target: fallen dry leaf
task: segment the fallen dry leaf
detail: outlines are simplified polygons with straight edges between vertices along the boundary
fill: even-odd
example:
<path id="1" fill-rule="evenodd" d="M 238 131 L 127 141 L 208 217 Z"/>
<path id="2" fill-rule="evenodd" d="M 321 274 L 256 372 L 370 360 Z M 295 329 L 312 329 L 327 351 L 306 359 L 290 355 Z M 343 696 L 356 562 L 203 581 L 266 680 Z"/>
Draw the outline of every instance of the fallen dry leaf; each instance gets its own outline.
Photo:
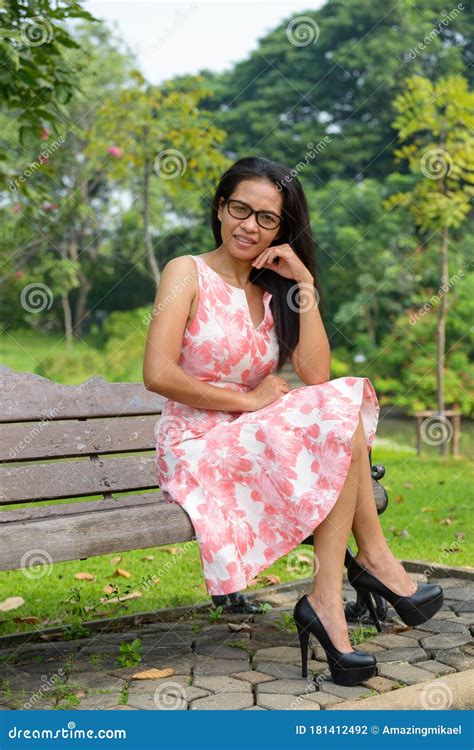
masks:
<path id="1" fill-rule="evenodd" d="M 115 577 L 122 577 L 129 578 L 131 577 L 131 573 L 130 573 L 124 569 L 118 568 L 114 571 L 114 573 L 109 576 L 107 576 L 108 578 Z"/>
<path id="2" fill-rule="evenodd" d="M 402 495 L 396 495 L 392 498 L 394 503 L 400 503 L 404 502 L 404 496 Z"/>
<path id="3" fill-rule="evenodd" d="M 260 578 L 264 586 L 269 585 L 280 584 L 281 580 L 278 576 L 274 575 L 265 575 Z"/>
<path id="4" fill-rule="evenodd" d="M 242 631 L 246 632 L 250 632 L 253 630 L 252 629 L 248 623 L 235 623 L 227 622 L 228 626 L 231 631 L 236 632 Z"/>
<path id="5" fill-rule="evenodd" d="M 35 616 L 25 616 L 21 617 L 14 617 L 13 620 L 16 623 L 25 623 L 34 624 L 40 622 L 40 618 L 39 618 Z"/>
<path id="6" fill-rule="evenodd" d="M 104 586 L 102 590 L 104 594 L 110 594 L 118 590 L 117 587 L 116 587 L 109 584 L 105 586 Z"/>
<path id="7" fill-rule="evenodd" d="M 141 558 L 139 558 L 143 561 L 151 561 L 155 559 L 154 556 L 155 555 L 147 555 Z"/>
<path id="8" fill-rule="evenodd" d="M 110 560 L 110 563 L 113 565 L 118 565 L 118 564 L 122 559 L 122 557 L 120 556 L 116 556 Z"/>
<path id="9" fill-rule="evenodd" d="M 15 597 L 9 597 L 1 602 L 0 603 L 0 611 L 5 612 L 15 609 L 19 608 L 21 606 L 25 603 L 23 598 L 19 596 Z"/>
<path id="10" fill-rule="evenodd" d="M 172 547 L 170 548 L 166 548 L 161 551 L 174 555 L 178 554 L 179 550 L 180 549 L 176 547 Z"/>
<path id="11" fill-rule="evenodd" d="M 75 574 L 74 573 L 74 578 L 78 580 L 87 580 L 92 581 L 96 578 L 91 574 L 86 572 L 79 572 Z"/>
<path id="12" fill-rule="evenodd" d="M 423 508 L 422 507 L 421 512 L 434 512 L 436 509 L 432 507 L 427 506 Z"/>
<path id="13" fill-rule="evenodd" d="M 254 578 L 247 582 L 247 586 L 260 585 L 260 581 L 256 578 Z"/>
<path id="14" fill-rule="evenodd" d="M 410 481 L 405 481 L 404 484 L 405 487 L 408 488 L 413 488 L 414 486 L 414 484 Z"/>
<path id="15" fill-rule="evenodd" d="M 151 679 L 159 679 L 170 676 L 176 673 L 173 668 L 169 668 L 159 669 L 153 668 L 145 671 L 138 672 L 132 675 L 132 679 L 140 679 L 144 680 Z"/>
<path id="16" fill-rule="evenodd" d="M 129 594 L 120 595 L 119 597 L 113 597 L 109 599 L 104 597 L 100 598 L 100 602 L 105 604 L 121 602 L 127 600 L 141 597 L 142 595 L 141 591 L 137 591 Z"/>

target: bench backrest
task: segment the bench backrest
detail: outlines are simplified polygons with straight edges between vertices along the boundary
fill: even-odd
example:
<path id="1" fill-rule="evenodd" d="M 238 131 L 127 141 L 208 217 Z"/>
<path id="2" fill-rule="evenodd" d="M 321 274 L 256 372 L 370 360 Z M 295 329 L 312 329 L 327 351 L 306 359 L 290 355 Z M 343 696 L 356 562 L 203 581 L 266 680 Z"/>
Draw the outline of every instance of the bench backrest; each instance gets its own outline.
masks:
<path id="1" fill-rule="evenodd" d="M 1 397 L 0 430 L 1 493 L 0 502 L 3 506 L 78 497 L 108 499 L 139 490 L 157 490 L 156 473 L 154 427 L 161 413 L 164 397 L 148 391 L 142 383 L 110 383 L 99 377 L 94 377 L 77 386 L 61 385 L 38 375 L 16 372 L 2 365 L 0 369 Z"/>

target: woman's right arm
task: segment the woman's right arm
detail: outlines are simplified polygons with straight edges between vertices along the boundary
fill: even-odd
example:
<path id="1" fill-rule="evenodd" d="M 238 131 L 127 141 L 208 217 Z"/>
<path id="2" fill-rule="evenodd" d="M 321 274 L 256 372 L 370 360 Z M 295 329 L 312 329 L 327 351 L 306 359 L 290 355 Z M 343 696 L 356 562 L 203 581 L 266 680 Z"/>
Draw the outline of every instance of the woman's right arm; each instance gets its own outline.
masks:
<path id="1" fill-rule="evenodd" d="M 254 409 L 251 399 L 247 393 L 211 385 L 186 373 L 178 364 L 184 331 L 196 290 L 196 265 L 191 257 L 182 256 L 171 260 L 164 267 L 155 298 L 145 351 L 143 370 L 143 379 L 146 389 L 186 405 L 203 409 L 212 409 L 226 411 L 250 411 Z"/>

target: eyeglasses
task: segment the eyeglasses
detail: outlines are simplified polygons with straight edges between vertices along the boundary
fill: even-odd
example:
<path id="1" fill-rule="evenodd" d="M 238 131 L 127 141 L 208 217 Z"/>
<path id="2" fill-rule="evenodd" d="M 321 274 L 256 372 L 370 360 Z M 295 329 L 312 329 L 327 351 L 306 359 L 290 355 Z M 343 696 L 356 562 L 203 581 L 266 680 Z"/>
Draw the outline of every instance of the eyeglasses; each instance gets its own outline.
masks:
<path id="1" fill-rule="evenodd" d="M 247 219 L 251 214 L 255 214 L 258 225 L 263 228 L 269 230 L 277 228 L 280 224 L 282 219 L 278 215 L 268 211 L 259 211 L 252 209 L 249 205 L 244 202 L 233 199 L 224 199 L 224 205 L 227 205 L 229 214 L 235 218 L 240 219 Z"/>

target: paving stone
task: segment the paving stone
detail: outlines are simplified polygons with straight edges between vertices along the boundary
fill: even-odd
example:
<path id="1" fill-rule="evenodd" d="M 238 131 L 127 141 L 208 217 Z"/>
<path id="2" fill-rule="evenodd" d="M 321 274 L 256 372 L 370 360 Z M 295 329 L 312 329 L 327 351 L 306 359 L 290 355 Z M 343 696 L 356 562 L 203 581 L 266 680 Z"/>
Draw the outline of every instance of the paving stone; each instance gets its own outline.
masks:
<path id="1" fill-rule="evenodd" d="M 422 638 L 427 637 L 430 633 L 430 631 L 424 630 L 420 628 L 410 628 L 403 632 L 403 637 L 409 639 L 413 640 L 412 646 L 415 646 L 417 642 L 419 642 Z M 424 629 L 425 624 L 423 624 Z"/>
<path id="2" fill-rule="evenodd" d="M 384 677 L 376 675 L 362 682 L 361 684 L 366 687 L 370 689 L 375 690 L 379 693 L 383 693 L 391 691 L 394 687 L 394 683 L 390 680 Z"/>
<path id="3" fill-rule="evenodd" d="M 266 674 L 262 672 L 254 671 L 244 671 L 246 672 L 234 673 L 233 677 L 247 682 L 252 685 L 256 685 L 260 683 L 265 682 L 271 681 L 275 679 L 273 676 Z"/>
<path id="4" fill-rule="evenodd" d="M 232 710 L 250 708 L 253 704 L 253 693 L 231 692 L 233 693 L 220 693 L 192 701 L 190 705 L 190 710 Z"/>
<path id="5" fill-rule="evenodd" d="M 258 705 L 264 708 L 275 710 L 320 710 L 319 704 L 313 702 L 297 696 L 291 695 L 263 694 L 257 697 Z"/>
<path id="6" fill-rule="evenodd" d="M 385 650 L 383 646 L 368 641 L 359 644 L 354 648 L 365 653 L 376 653 Z"/>
<path id="7" fill-rule="evenodd" d="M 175 691 L 174 693 L 166 692 L 135 694 L 128 697 L 128 705 L 134 708 L 142 710 L 188 710 L 188 704 L 185 698 L 185 692 L 183 687 L 183 692 Z"/>
<path id="8" fill-rule="evenodd" d="M 173 687 L 184 688 L 189 685 L 189 677 L 185 676 L 172 675 L 172 676 L 165 678 L 145 680 L 140 679 L 131 681 L 128 688 L 128 696 L 141 695 L 153 695 L 157 689 L 163 690 L 168 688 L 172 689 Z"/>
<path id="9" fill-rule="evenodd" d="M 211 692 L 217 693 L 220 692 L 228 693 L 235 692 L 240 692 L 251 693 L 251 683 L 225 676 L 195 676 L 193 684 L 197 687 L 203 688 Z"/>
<path id="10" fill-rule="evenodd" d="M 418 666 L 422 669 L 441 676 L 452 673 L 456 672 L 455 668 L 434 660 L 430 660 L 428 661 L 420 662 Z"/>
<path id="11" fill-rule="evenodd" d="M 407 685 L 414 685 L 430 679 L 428 672 L 423 670 L 406 662 L 405 663 L 395 664 L 384 664 L 378 665 L 378 671 L 381 676 L 390 678 L 394 680 L 398 681 Z"/>
<path id="12" fill-rule="evenodd" d="M 324 680 L 320 685 L 320 691 L 331 694 L 347 700 L 356 700 L 366 695 L 370 695 L 372 693 L 369 689 L 362 686 L 341 686 L 329 680 Z"/>
<path id="13" fill-rule="evenodd" d="M 257 685 L 256 690 L 257 696 L 265 693 L 274 694 L 297 695 L 308 693 L 315 692 L 316 688 L 315 684 L 308 678 L 302 678 L 298 680 L 283 679 Z"/>
<path id="14" fill-rule="evenodd" d="M 119 693 L 125 684 L 125 680 L 105 673 L 89 672 L 82 672 L 68 678 L 68 685 L 74 684 L 78 685 L 78 689 L 82 689 L 87 691 L 93 689 L 112 690 Z"/>
<path id="15" fill-rule="evenodd" d="M 438 649 L 448 649 L 457 647 L 471 642 L 472 638 L 470 634 L 454 633 L 446 634 L 433 635 L 423 639 L 421 644 L 425 650 Z"/>
<path id="16" fill-rule="evenodd" d="M 426 631 L 437 634 L 460 633 L 467 635 L 470 635 L 467 627 L 460 622 L 456 616 L 454 619 L 432 620 L 425 622 L 423 626 Z"/>
<path id="17" fill-rule="evenodd" d="M 314 702 L 318 704 L 323 709 L 331 705 L 342 702 L 343 698 L 319 690 L 319 691 L 304 696 L 304 700 Z"/>
<path id="18" fill-rule="evenodd" d="M 446 601 L 451 599 L 461 601 L 471 601 L 474 597 L 474 585 L 470 584 L 465 584 L 467 585 L 456 587 L 451 587 L 443 588 L 444 598 Z"/>
<path id="19" fill-rule="evenodd" d="M 99 710 L 107 708 L 112 708 L 119 705 L 120 693 L 113 694 L 105 694 L 91 695 L 81 699 L 80 704 L 73 706 L 74 710 Z"/>
<path id="20" fill-rule="evenodd" d="M 474 612 L 474 598 L 469 601 L 461 602 L 453 607 L 453 611 L 457 614 L 465 613 Z"/>
<path id="21" fill-rule="evenodd" d="M 426 652 L 421 647 L 413 647 L 411 648 L 399 648 L 389 649 L 383 652 L 377 653 L 377 663 L 383 663 L 399 661 L 407 661 L 412 663 L 428 659 Z"/>
<path id="22" fill-rule="evenodd" d="M 257 661 L 261 661 L 283 663 L 296 663 L 301 662 L 301 652 L 299 647 L 277 646 L 269 648 L 259 649 L 254 653 L 253 659 Z"/>
<path id="23" fill-rule="evenodd" d="M 381 634 L 369 638 L 368 642 L 384 647 L 385 649 L 406 648 L 410 648 L 414 645 L 409 641 L 407 641 L 405 636 L 396 634 Z"/>
<path id="24" fill-rule="evenodd" d="M 220 644 L 216 645 L 211 643 L 202 643 L 200 644 L 196 644 L 195 653 L 199 655 L 209 655 L 215 658 L 225 659 L 223 658 L 232 659 L 242 659 L 248 661 L 250 656 L 246 650 L 224 644 Z"/>
<path id="25" fill-rule="evenodd" d="M 250 707 L 242 710 L 267 710 L 269 709 L 265 709 L 260 706 L 252 706 Z"/>
<path id="26" fill-rule="evenodd" d="M 474 667 L 474 657 L 465 654 L 459 649 L 451 649 L 447 650 L 443 649 L 439 649 L 434 651 L 433 658 L 440 662 L 453 667 L 458 671 L 466 671 Z"/>
<path id="27" fill-rule="evenodd" d="M 246 662 L 242 660 L 220 659 L 214 659 L 210 657 L 202 657 L 202 659 L 197 661 L 194 667 L 194 675 L 231 675 L 237 672 L 241 672 Z"/>
<path id="28" fill-rule="evenodd" d="M 266 662 L 258 662 L 254 664 L 257 671 L 273 676 L 278 679 L 301 679 L 302 670 L 300 665 Z M 319 674 L 325 671 L 328 665 L 323 662 L 318 662 L 311 659 L 308 663 L 308 674 Z"/>

